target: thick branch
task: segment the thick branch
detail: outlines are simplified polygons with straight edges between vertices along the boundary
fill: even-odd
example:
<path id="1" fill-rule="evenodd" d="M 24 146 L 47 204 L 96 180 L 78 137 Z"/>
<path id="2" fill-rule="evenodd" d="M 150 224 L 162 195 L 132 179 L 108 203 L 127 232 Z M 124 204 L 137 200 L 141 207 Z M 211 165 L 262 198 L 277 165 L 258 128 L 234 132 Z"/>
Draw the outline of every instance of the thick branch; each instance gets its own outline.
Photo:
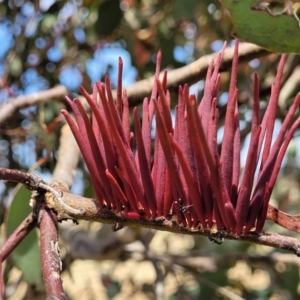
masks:
<path id="1" fill-rule="evenodd" d="M 0 107 L 0 125 L 10 117 L 11 117 L 16 110 L 26 107 L 43 103 L 47 103 L 51 101 L 64 101 L 64 98 L 68 93 L 67 89 L 63 86 L 60 85 L 51 89 L 24 96 L 20 96 L 14 99 L 10 99 L 8 103 Z M 172 90 L 177 89 L 179 85 L 188 84 L 192 84 L 202 79 L 204 79 L 211 59 L 215 59 L 217 57 L 217 53 L 201 56 L 198 60 L 186 66 L 174 70 L 168 71 L 168 78 L 167 87 Z M 144 97 L 149 97 L 153 88 L 154 76 L 137 82 L 126 88 L 129 101 L 131 106 L 141 103 Z M 246 43 L 242 43 L 239 48 L 239 63 L 247 62 L 255 58 L 263 56 L 268 54 L 268 51 L 253 44 Z M 230 69 L 233 57 L 233 47 L 225 49 L 224 57 L 221 66 L 221 72 Z M 116 98 L 116 90 L 112 93 Z"/>
<path id="2" fill-rule="evenodd" d="M 215 234 L 209 229 L 191 229 L 180 226 L 175 218 L 171 219 L 167 219 L 162 217 L 156 219 L 150 220 L 142 218 L 138 219 L 128 219 L 120 216 L 120 214 L 116 214 L 110 210 L 100 207 L 97 200 L 74 195 L 66 192 L 66 185 L 56 183 L 50 187 L 43 183 L 37 181 L 35 176 L 18 171 L 0 168 L 0 179 L 18 181 L 26 185 L 30 189 L 43 189 L 47 191 L 45 199 L 48 207 L 54 209 L 57 213 L 59 219 L 73 218 L 75 220 L 88 220 L 111 224 L 117 229 L 123 226 L 141 227 L 184 234 L 208 236 L 213 237 Z M 265 233 L 260 235 L 254 234 L 243 235 L 239 237 L 230 233 L 222 232 L 221 234 L 223 238 L 227 239 L 245 241 L 282 249 L 290 251 L 300 256 L 300 241 L 296 238 L 274 234 Z M 286 218 L 291 216 L 280 211 L 270 206 L 267 219 L 274 220 L 273 212 L 276 212 L 276 220 L 279 225 L 282 217 Z M 294 222 L 298 223 L 299 216 L 297 214 L 294 218 Z M 217 233 L 216 238 L 220 237 L 220 233 Z"/>
<path id="3" fill-rule="evenodd" d="M 57 163 L 53 172 L 52 180 L 62 181 L 68 185 L 69 188 L 72 185 L 74 176 L 76 171 L 76 168 L 78 164 L 80 153 L 78 146 L 68 124 L 66 124 L 61 128 L 61 133 L 58 154 Z"/>
<path id="4" fill-rule="evenodd" d="M 169 219 L 162 217 L 156 219 L 150 220 L 142 218 L 140 219 L 130 219 L 124 218 L 108 209 L 104 208 L 102 209 L 98 204 L 97 200 L 74 195 L 63 191 L 62 199 L 67 205 L 77 210 L 82 210 L 80 214 L 73 215 L 58 204 L 50 193 L 47 193 L 45 198 L 48 206 L 56 211 L 59 219 L 70 218 L 70 217 L 76 220 L 88 220 L 111 224 L 113 224 L 113 228 L 119 228 L 123 226 L 140 227 L 149 228 L 177 233 L 195 235 L 199 235 L 211 237 L 219 237 L 219 233 L 215 234 L 209 229 L 203 229 L 199 228 L 195 229 L 191 229 L 180 226 L 175 218 Z M 236 240 L 250 242 L 290 251 L 300 256 L 300 240 L 295 238 L 276 234 L 264 233 L 260 235 L 254 234 L 243 235 L 239 237 L 230 233 L 222 232 L 221 234 L 224 239 Z M 56 189 L 60 190 L 57 186 Z"/>
<path id="5" fill-rule="evenodd" d="M 60 272 L 61 272 L 61 263 L 59 253 L 57 223 L 56 215 L 51 211 L 46 208 L 42 208 L 40 212 L 40 229 L 41 237 L 40 235 L 41 247 L 41 254 L 42 268 L 43 278 L 45 285 L 48 300 L 49 299 L 67 299 L 63 289 Z"/>
<path id="6" fill-rule="evenodd" d="M 216 59 L 218 53 L 215 53 L 207 55 L 201 57 L 194 62 L 186 66 L 176 69 L 169 71 L 168 72 L 167 88 L 171 90 L 177 89 L 179 85 L 189 84 L 190 85 L 196 82 L 205 78 L 209 64 L 212 59 Z M 130 105 L 135 105 L 141 102 L 144 97 L 149 97 L 153 88 L 154 77 L 153 76 L 149 78 L 139 81 L 132 85 L 127 87 L 126 88 L 130 103 Z M 239 47 L 239 63 L 248 62 L 255 58 L 267 55 L 269 52 L 262 48 L 253 44 L 245 43 L 241 43 Z M 231 67 L 234 51 L 234 47 L 230 47 L 225 50 L 223 59 L 221 65 L 220 71 L 224 71 L 230 69 Z M 163 73 L 160 74 L 163 76 Z"/>

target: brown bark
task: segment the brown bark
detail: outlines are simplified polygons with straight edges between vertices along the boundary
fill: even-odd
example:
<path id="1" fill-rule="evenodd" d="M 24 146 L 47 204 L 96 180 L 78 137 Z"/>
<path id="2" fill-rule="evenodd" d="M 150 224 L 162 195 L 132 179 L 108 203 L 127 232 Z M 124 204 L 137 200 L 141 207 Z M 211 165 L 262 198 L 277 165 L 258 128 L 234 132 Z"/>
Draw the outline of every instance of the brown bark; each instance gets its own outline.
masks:
<path id="1" fill-rule="evenodd" d="M 300 240 L 292 237 L 269 233 L 263 233 L 259 235 L 255 232 L 245 235 L 237 236 L 231 233 L 209 229 L 197 228 L 190 229 L 182 226 L 177 223 L 177 219 L 173 217 L 169 219 L 162 217 L 150 220 L 145 218 L 135 219 L 124 218 L 119 213 L 115 213 L 108 209 L 100 207 L 96 199 L 86 198 L 74 195 L 67 192 L 62 192 L 62 200 L 67 205 L 78 211 L 82 212 L 78 214 L 72 214 L 59 204 L 54 198 L 51 193 L 47 193 L 45 198 L 47 206 L 55 211 L 59 220 L 71 218 L 74 220 L 87 220 L 110 224 L 112 224 L 112 229 L 115 230 L 121 229 L 123 226 L 127 226 L 143 228 L 147 228 L 184 234 L 205 236 L 213 238 L 222 238 L 232 240 L 242 241 L 254 243 L 290 251 L 300 257 Z M 58 183 L 54 188 L 59 191 L 60 189 Z"/>

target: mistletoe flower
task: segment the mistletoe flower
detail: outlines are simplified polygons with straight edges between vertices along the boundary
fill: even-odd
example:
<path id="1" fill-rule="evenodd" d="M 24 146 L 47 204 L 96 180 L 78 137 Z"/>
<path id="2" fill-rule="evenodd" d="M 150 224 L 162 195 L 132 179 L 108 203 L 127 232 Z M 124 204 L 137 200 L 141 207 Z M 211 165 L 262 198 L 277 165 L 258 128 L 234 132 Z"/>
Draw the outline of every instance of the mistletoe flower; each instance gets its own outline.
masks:
<path id="1" fill-rule="evenodd" d="M 217 100 L 220 82 L 219 72 L 225 44 L 216 61 L 210 63 L 207 73 L 203 97 L 198 105 L 194 95 L 189 95 L 187 84 L 179 89 L 178 103 L 175 109 L 175 125 L 172 124 L 170 105 L 170 92 L 166 89 L 168 72 L 164 72 L 163 81 L 159 80 L 161 53 L 158 53 L 155 80 L 150 98 L 143 101 L 141 121 L 137 107 L 133 109 L 133 120 L 136 133 L 130 132 L 130 120 L 129 105 L 126 91 L 122 91 L 122 62 L 120 58 L 116 101 L 114 101 L 109 78 L 105 77 L 105 83 L 96 83 L 91 97 L 82 87 L 81 91 L 92 110 L 91 121 L 79 99 L 67 100 L 75 116 L 75 121 L 66 110 L 62 111 L 76 139 L 90 174 L 95 193 L 101 207 L 106 207 L 126 218 L 144 218 L 153 219 L 158 217 L 173 218 L 184 227 L 209 229 L 213 226 L 239 235 L 245 234 L 254 229 L 260 233 L 266 219 L 269 201 L 287 147 L 300 122 L 300 117 L 294 121 L 294 116 L 299 105 L 300 95 L 296 97 L 273 144 L 273 135 L 280 84 L 286 57 L 282 56 L 267 108 L 261 121 L 260 114 L 258 76 L 254 74 L 253 101 L 253 114 L 251 128 L 251 137 L 243 175 L 240 166 L 240 147 L 241 143 L 236 85 L 238 62 L 238 42 L 236 42 L 234 55 L 221 151 L 219 152 L 217 143 L 218 115 Z M 156 129 L 155 140 L 151 139 L 151 127 L 155 117 Z"/>

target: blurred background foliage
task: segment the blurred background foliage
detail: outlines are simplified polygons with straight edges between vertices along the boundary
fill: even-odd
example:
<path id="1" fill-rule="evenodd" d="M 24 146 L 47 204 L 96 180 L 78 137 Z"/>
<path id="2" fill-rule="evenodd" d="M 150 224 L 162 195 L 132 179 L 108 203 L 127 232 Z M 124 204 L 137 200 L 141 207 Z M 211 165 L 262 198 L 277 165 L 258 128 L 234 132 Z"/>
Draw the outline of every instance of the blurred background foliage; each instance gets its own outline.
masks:
<path id="1" fill-rule="evenodd" d="M 90 91 L 93 84 L 109 74 L 115 87 L 117 75 L 117 59 L 120 55 L 124 62 L 123 85 L 127 86 L 154 73 L 156 53 L 160 48 L 163 54 L 162 67 L 172 69 L 185 65 L 206 54 L 219 51 L 224 42 L 233 43 L 230 33 L 230 21 L 227 14 L 216 0 L 75 0 L 65 1 L 43 0 L 37 1 L 9 0 L 0 2 L 0 106 L 4 106 L 19 96 L 45 90 L 58 84 L 66 86 L 72 96 L 76 95 L 80 84 Z M 106 225 L 81 222 L 78 227 L 65 222 L 61 227 L 61 252 L 63 260 L 63 279 L 67 294 L 72 299 L 239 299 L 299 299 L 299 261 L 296 257 L 261 246 L 234 242 L 210 241 L 204 238 L 144 230 L 140 231 L 127 228 L 115 233 Z M 46 180 L 50 180 L 57 156 L 60 130 L 63 122 L 59 112 L 65 105 L 55 101 L 46 104 L 22 109 L 0 127 L 0 166 L 28 171 L 32 167 Z M 253 60 L 240 68 L 238 83 L 242 135 L 244 139 L 241 158 L 243 165 L 249 139 L 248 133 L 251 116 L 252 73 L 259 72 L 261 86 L 260 93 L 262 110 L 268 98 L 276 72 L 279 56 L 271 53 L 268 57 Z M 40 287 L 40 278 L 27 277 L 39 268 L 38 259 L 30 268 L 20 268 L 32 253 L 29 243 L 26 248 L 21 248 L 19 252 L 25 255 L 15 255 L 6 263 L 5 274 L 7 299 L 46 299 Z M 289 148 L 272 202 L 284 210 L 295 214 L 299 212 L 299 191 L 300 139 L 296 137 Z M 10 219 L 15 224 L 19 211 L 28 209 L 24 193 L 9 183 L 0 182 L 2 243 L 5 238 L 5 227 L 11 228 Z M 299 76 L 295 76 L 300 57 L 291 54 L 287 60 L 279 106 L 276 133 L 293 97 L 299 90 Z M 94 195 L 86 169 L 81 161 L 76 172 L 72 192 L 88 196 Z M 221 87 L 219 97 L 219 107 L 221 114 L 221 125 L 226 106 L 229 72 L 223 72 L 221 78 Z M 190 89 L 201 97 L 204 81 L 200 81 Z M 267 230 L 289 234 L 274 224 L 267 224 Z M 11 205 L 13 194 L 19 205 Z M 10 218 L 5 217 L 10 206 Z M 220 126 L 219 133 L 221 144 L 222 130 Z M 36 236 L 32 242 L 37 244 Z"/>

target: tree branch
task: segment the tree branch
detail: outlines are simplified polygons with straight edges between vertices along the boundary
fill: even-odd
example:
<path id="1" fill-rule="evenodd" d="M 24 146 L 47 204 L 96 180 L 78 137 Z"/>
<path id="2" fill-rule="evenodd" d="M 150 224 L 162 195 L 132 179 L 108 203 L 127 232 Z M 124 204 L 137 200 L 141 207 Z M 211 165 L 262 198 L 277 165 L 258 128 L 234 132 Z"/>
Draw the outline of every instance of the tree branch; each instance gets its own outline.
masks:
<path id="1" fill-rule="evenodd" d="M 53 194 L 57 201 L 68 210 L 73 214 L 80 213 L 80 211 L 76 212 L 72 207 L 68 207 L 62 200 L 59 193 L 49 185 L 44 182 L 41 178 L 41 177 L 35 174 L 30 174 L 15 170 L 3 168 L 0 167 L 0 179 L 5 180 L 9 180 L 9 181 L 21 183 L 26 186 L 29 190 L 46 191 L 47 191 Z M 67 185 L 65 183 L 63 188 L 68 189 Z"/>
<path id="2" fill-rule="evenodd" d="M 38 92 L 32 94 L 19 96 L 15 98 L 10 98 L 7 103 L 0 107 L 0 124 L 4 123 L 8 119 L 14 114 L 14 112 L 22 108 L 54 101 L 64 101 L 64 97 L 69 93 L 65 86 L 60 85 L 50 89 Z"/>
<path id="3" fill-rule="evenodd" d="M 124 218 L 120 214 L 116 214 L 111 210 L 100 207 L 96 199 L 86 198 L 68 193 L 65 184 L 54 182 L 50 188 L 44 183 L 37 185 L 35 180 L 29 180 L 35 176 L 18 171 L 0 168 L 0 179 L 16 181 L 19 177 L 21 183 L 25 184 L 30 189 L 37 189 L 47 191 L 45 195 L 45 200 L 47 207 L 55 211 L 59 220 L 69 219 L 78 220 L 87 220 L 110 224 L 117 230 L 125 226 L 147 228 L 184 234 L 199 235 L 215 238 L 220 238 L 220 236 L 225 239 L 236 240 L 250 242 L 290 251 L 300 257 L 300 240 L 295 238 L 276 234 L 264 233 L 260 235 L 252 233 L 238 237 L 236 235 L 226 232 L 214 232 L 209 229 L 196 228 L 190 229 L 179 225 L 175 216 L 171 219 L 161 217 L 150 220 L 145 218 L 135 219 Z M 59 202 L 57 195 L 61 198 Z M 277 215 L 281 212 L 277 210 Z M 63 201 L 64 205 L 59 204 Z M 56 192 L 52 193 L 54 189 Z"/>
<path id="4" fill-rule="evenodd" d="M 168 71 L 167 88 L 171 90 L 177 90 L 178 86 L 186 84 L 190 85 L 205 78 L 210 61 L 217 58 L 218 53 L 215 53 L 203 56 L 186 66 L 176 69 Z M 126 87 L 126 89 L 131 106 L 141 103 L 144 97 L 149 97 L 153 88 L 154 76 L 137 82 L 130 86 Z M 245 43 L 240 43 L 239 50 L 239 63 L 247 62 L 258 57 L 264 56 L 270 53 L 266 50 L 253 44 Z M 234 52 L 234 47 L 230 47 L 225 50 L 223 59 L 221 64 L 220 71 L 225 71 L 231 69 Z M 163 76 L 163 72 L 159 75 Z"/>
<path id="5" fill-rule="evenodd" d="M 52 180 L 61 181 L 67 184 L 68 188 L 72 185 L 74 177 L 78 163 L 80 155 L 79 148 L 74 137 L 68 124 L 66 124 L 61 128 L 61 133 L 59 145 L 57 162 L 54 169 L 53 174 Z"/>
<path id="6" fill-rule="evenodd" d="M 40 229 L 41 237 L 40 235 L 41 247 L 41 257 L 43 278 L 48 299 L 67 299 L 63 289 L 60 272 L 61 272 L 61 262 L 59 253 L 57 225 L 57 219 L 55 214 L 51 211 L 46 208 L 41 208 L 39 217 L 40 221 Z"/>
<path id="7" fill-rule="evenodd" d="M 225 232 L 220 232 L 214 233 L 209 229 L 196 228 L 192 229 L 186 228 L 178 224 L 176 218 L 170 219 L 161 217 L 151 220 L 142 218 L 138 219 L 130 219 L 122 217 L 108 209 L 99 207 L 97 200 L 74 195 L 67 192 L 62 192 L 62 200 L 69 206 L 77 210 L 82 210 L 82 213 L 74 215 L 70 214 L 67 210 L 60 206 L 50 193 L 46 193 L 45 198 L 48 207 L 56 211 L 59 220 L 71 218 L 75 220 L 87 220 L 110 224 L 113 224 L 113 228 L 119 228 L 125 226 L 148 228 L 176 233 L 214 237 L 219 238 L 220 236 L 225 239 L 249 242 L 263 245 L 285 250 L 295 253 L 298 256 L 300 256 L 300 240 L 296 238 L 276 234 L 266 233 L 259 235 L 255 233 L 251 233 L 247 235 L 243 235 L 239 237 L 233 234 Z M 60 189 L 59 184 L 55 188 L 59 191 Z"/>
<path id="8" fill-rule="evenodd" d="M 35 227 L 37 223 L 37 220 L 33 213 L 30 213 L 23 221 L 14 231 L 8 238 L 5 242 L 3 246 L 1 248 L 1 262 L 3 262 L 8 256 L 20 243 Z"/>
<path id="9" fill-rule="evenodd" d="M 3 300 L 4 299 L 5 289 L 3 277 L 2 262 L 2 252 L 1 250 L 0 257 L 0 300 Z"/>
<path id="10" fill-rule="evenodd" d="M 68 90 L 63 86 L 60 85 L 50 89 L 32 94 L 9 99 L 10 102 L 0 107 L 0 124 L 4 123 L 8 118 L 12 116 L 15 111 L 22 108 L 43 103 L 47 103 L 51 101 L 64 101 L 65 96 L 68 94 Z M 202 79 L 204 79 L 211 59 L 215 59 L 219 53 L 214 53 L 200 57 L 194 62 L 186 66 L 174 70 L 168 71 L 168 77 L 167 88 L 171 90 L 177 89 L 179 85 L 188 84 L 192 84 Z M 127 93 L 130 105 L 133 106 L 141 103 L 144 97 L 149 97 L 153 88 L 154 76 L 137 82 L 126 88 Z M 239 49 L 239 63 L 247 62 L 255 58 L 267 55 L 270 53 L 266 50 L 253 44 L 245 43 L 241 43 Z M 233 57 L 233 47 L 229 47 L 225 51 L 223 60 L 221 66 L 221 72 L 230 69 Z M 116 98 L 116 91 L 113 91 L 114 98 Z"/>
<path id="11" fill-rule="evenodd" d="M 166 254 L 162 254 L 152 253 L 156 260 L 161 262 L 165 264 L 170 264 L 174 263 L 184 267 L 192 268 L 196 269 L 200 269 L 206 272 L 214 272 L 221 267 L 231 265 L 240 260 L 244 261 L 250 264 L 260 264 L 273 265 L 279 262 L 285 264 L 289 265 L 293 265 L 299 268 L 300 264 L 299 260 L 294 254 L 284 253 L 272 252 L 266 255 L 251 255 L 247 253 L 243 252 L 232 253 L 228 253 L 220 255 L 211 255 L 211 253 L 204 255 L 202 251 L 188 251 L 179 255 Z"/>
<path id="12" fill-rule="evenodd" d="M 41 189 L 39 184 L 43 183 L 45 184 L 41 178 L 38 175 L 26 173 L 18 170 L 4 168 L 0 167 L 0 180 L 4 180 L 14 182 L 20 183 L 30 190 L 37 190 Z"/>

